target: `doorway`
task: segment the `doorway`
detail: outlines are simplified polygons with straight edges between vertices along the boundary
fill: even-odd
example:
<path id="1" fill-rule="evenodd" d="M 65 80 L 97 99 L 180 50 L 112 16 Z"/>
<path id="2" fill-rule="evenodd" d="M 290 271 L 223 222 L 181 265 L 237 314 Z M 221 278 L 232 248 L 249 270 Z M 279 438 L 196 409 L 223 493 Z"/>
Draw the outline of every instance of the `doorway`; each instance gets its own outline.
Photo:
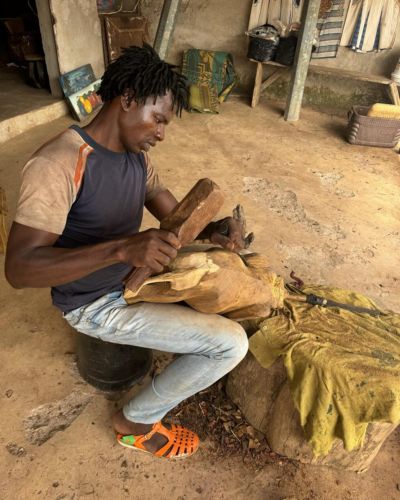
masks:
<path id="1" fill-rule="evenodd" d="M 0 8 L 0 122 L 52 103 L 56 100 L 50 94 L 47 72 L 43 49 L 35 0 L 13 0 L 13 2 L 1 2 Z"/>

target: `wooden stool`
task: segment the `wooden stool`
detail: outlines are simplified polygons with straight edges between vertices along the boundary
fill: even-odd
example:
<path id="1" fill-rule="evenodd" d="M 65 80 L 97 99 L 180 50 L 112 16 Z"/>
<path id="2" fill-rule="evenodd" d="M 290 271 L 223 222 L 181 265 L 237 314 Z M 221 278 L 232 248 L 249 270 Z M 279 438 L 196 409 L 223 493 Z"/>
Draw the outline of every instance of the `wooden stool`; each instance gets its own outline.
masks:
<path id="1" fill-rule="evenodd" d="M 28 65 L 28 73 L 27 77 L 30 85 L 37 88 L 47 88 L 48 84 L 48 80 L 47 73 L 44 56 L 36 55 L 26 55 L 25 60 Z"/>
<path id="2" fill-rule="evenodd" d="M 362 448 L 351 452 L 346 451 L 341 440 L 336 440 L 331 450 L 327 456 L 315 458 L 309 445 L 306 440 L 300 424 L 299 414 L 294 405 L 289 386 L 286 381 L 286 371 L 281 359 L 277 360 L 270 369 L 262 368 L 253 355 L 249 352 L 246 357 L 229 375 L 226 389 L 229 396 L 239 407 L 251 425 L 255 428 L 264 433 L 272 450 L 277 453 L 304 463 L 334 467 L 359 472 L 366 471 L 376 456 L 387 437 L 394 431 L 397 426 L 389 423 L 375 423 L 369 424 Z"/>

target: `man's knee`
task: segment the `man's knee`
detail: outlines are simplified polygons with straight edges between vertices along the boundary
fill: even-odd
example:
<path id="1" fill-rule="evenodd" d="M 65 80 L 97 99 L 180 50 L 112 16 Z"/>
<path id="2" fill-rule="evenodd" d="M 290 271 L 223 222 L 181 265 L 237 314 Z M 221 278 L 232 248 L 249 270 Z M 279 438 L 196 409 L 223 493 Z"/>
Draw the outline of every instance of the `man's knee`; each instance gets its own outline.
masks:
<path id="1" fill-rule="evenodd" d="M 249 344 L 247 335 L 245 331 L 241 325 L 237 323 L 232 321 L 231 323 L 224 333 L 224 343 L 226 347 L 226 353 L 227 357 L 231 358 L 235 358 L 238 362 L 242 360 L 245 356 L 248 350 Z"/>
<path id="2" fill-rule="evenodd" d="M 245 357 L 248 351 L 249 347 L 249 343 L 247 334 L 241 325 L 237 324 L 238 330 L 238 343 L 237 347 L 238 353 L 238 358 L 241 360 Z"/>

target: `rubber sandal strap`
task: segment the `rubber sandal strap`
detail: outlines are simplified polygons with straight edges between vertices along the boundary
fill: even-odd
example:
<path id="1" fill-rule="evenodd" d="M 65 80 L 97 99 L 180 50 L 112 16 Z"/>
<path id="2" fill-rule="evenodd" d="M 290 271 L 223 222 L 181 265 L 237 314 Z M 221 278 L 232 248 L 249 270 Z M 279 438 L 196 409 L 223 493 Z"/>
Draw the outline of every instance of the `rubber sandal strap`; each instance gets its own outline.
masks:
<path id="1" fill-rule="evenodd" d="M 157 432 L 159 432 L 159 428 L 162 423 L 158 422 L 153 425 L 151 430 L 147 433 L 142 435 L 125 435 L 117 434 L 117 440 L 126 445 L 141 449 L 141 450 L 148 451 L 143 444 L 143 443 L 147 441 Z"/>
<path id="2" fill-rule="evenodd" d="M 122 444 L 126 446 L 139 449 L 151 453 L 155 456 L 169 458 L 177 458 L 189 456 L 195 452 L 199 445 L 199 440 L 198 435 L 181 426 L 171 424 L 171 429 L 166 428 L 161 422 L 157 422 L 147 434 L 141 435 L 117 435 L 117 440 Z M 156 432 L 167 438 L 167 443 L 158 450 L 154 452 L 150 452 L 145 448 L 144 443 L 150 439 Z"/>
<path id="3" fill-rule="evenodd" d="M 172 424 L 170 430 L 166 428 L 161 424 L 158 432 L 168 438 L 168 442 L 154 454 L 159 457 L 172 458 L 184 457 L 192 454 L 197 450 L 199 443 L 199 438 L 195 433 L 183 427 Z"/>

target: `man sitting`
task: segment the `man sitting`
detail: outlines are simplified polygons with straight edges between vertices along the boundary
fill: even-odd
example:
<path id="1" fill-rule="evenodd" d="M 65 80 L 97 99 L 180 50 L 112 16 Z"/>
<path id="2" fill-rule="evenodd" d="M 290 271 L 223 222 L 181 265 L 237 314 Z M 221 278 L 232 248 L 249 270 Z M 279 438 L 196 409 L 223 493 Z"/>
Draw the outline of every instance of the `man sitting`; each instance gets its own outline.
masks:
<path id="1" fill-rule="evenodd" d="M 6 260 L 6 276 L 11 285 L 17 288 L 30 287 L 51 287 L 53 304 L 61 310 L 65 319 L 78 331 L 105 341 L 182 354 L 113 417 L 113 423 L 119 444 L 152 453 L 157 456 L 176 457 L 189 456 L 197 450 L 199 442 L 196 434 L 180 426 L 167 427 L 161 423 L 162 418 L 181 401 L 211 385 L 235 367 L 246 354 L 248 347 L 247 335 L 239 324 L 221 316 L 202 314 L 182 305 L 143 303 L 128 305 L 123 298 L 123 281 L 133 268 L 149 266 L 155 273 L 161 272 L 176 256 L 181 244 L 173 233 L 158 229 L 140 230 L 144 206 L 160 221 L 177 205 L 177 200 L 161 182 L 148 155 L 149 149 L 164 140 L 166 125 L 187 106 L 187 85 L 184 77 L 176 72 L 174 67 L 160 59 L 153 49 L 147 45 L 142 48 L 130 47 L 106 69 L 98 92 L 105 104 L 90 124 L 83 128 L 74 125 L 42 146 L 32 157 L 24 168 L 18 208 L 9 237 Z M 209 236 L 213 242 L 232 250 L 240 249 L 241 231 L 231 218 L 229 237 L 214 233 Z"/>

